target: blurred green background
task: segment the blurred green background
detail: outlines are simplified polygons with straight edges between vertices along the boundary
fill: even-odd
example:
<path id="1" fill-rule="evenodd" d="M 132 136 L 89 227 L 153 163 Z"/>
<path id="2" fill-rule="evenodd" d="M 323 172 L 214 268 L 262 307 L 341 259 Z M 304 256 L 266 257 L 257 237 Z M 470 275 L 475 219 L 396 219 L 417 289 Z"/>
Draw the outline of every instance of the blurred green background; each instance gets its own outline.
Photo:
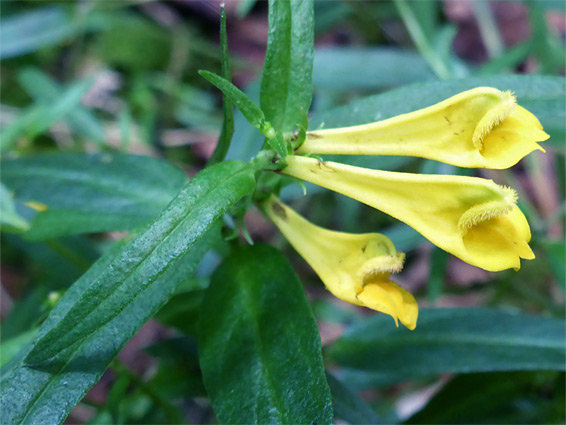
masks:
<path id="1" fill-rule="evenodd" d="M 199 68 L 220 72 L 219 1 L 5 1 L 0 4 L 0 123 L 2 227 L 1 345 L 3 365 L 25 344 L 61 294 L 115 241 L 152 219 L 212 155 L 222 124 L 221 94 L 196 74 Z M 315 55 L 311 128 L 370 122 L 423 107 L 468 88 L 485 85 L 516 92 L 519 103 L 537 115 L 552 138 L 543 144 L 547 153 L 534 152 L 509 171 L 464 170 L 427 160 L 396 157 L 374 158 L 352 157 L 341 160 L 371 168 L 428 173 L 479 175 L 518 189 L 521 207 L 530 221 L 536 260 L 524 263 L 520 271 L 489 273 L 466 264 L 431 245 L 410 228 L 351 199 L 307 185 L 306 198 L 298 185 L 286 187 L 281 197 L 318 225 L 351 232 L 384 232 L 409 259 L 396 280 L 414 294 L 422 307 L 497 307 L 548 317 L 564 318 L 565 262 L 564 222 L 566 129 L 565 70 L 566 7 L 564 1 L 342 1 L 315 1 Z M 70 415 L 68 423 L 205 423 L 215 420 L 199 376 L 194 324 L 202 292 L 181 292 L 126 347 L 115 364 Z M 564 374 L 556 371 L 505 372 L 407 379 L 400 371 L 394 378 L 336 368 L 337 376 L 380 413 L 382 422 L 439 423 L 565 423 Z M 256 101 L 267 38 L 267 2 L 230 0 L 226 2 L 233 81 Z M 252 240 L 269 242 L 284 250 L 304 283 L 319 325 L 324 347 L 369 313 L 331 298 L 310 268 L 253 207 L 245 218 Z M 236 132 L 227 158 L 249 160 L 263 143 L 259 133 L 236 112 Z M 345 402 L 341 407 L 344 421 L 366 423 L 378 420 L 362 407 Z M 221 254 L 222 248 L 206 256 L 197 274 L 204 287 Z M 136 154 L 151 158 L 131 159 L 127 155 L 105 167 L 104 153 Z M 101 153 L 88 162 L 81 153 Z M 43 214 L 41 203 L 51 207 Z"/>

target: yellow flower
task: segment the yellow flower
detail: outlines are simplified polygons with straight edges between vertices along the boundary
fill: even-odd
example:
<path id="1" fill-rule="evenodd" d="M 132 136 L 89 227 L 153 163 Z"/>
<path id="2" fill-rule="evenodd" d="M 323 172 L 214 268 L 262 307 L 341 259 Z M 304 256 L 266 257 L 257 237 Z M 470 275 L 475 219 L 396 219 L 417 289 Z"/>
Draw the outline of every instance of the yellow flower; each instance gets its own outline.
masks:
<path id="1" fill-rule="evenodd" d="M 345 301 L 385 313 L 392 316 L 398 327 L 398 320 L 411 330 L 415 329 L 418 315 L 418 306 L 413 296 L 401 287 L 389 280 L 390 273 L 401 271 L 404 258 L 404 254 L 397 252 L 392 242 L 386 237 L 377 233 L 361 234 L 351 234 L 324 229 L 311 223 L 273 196 L 264 205 L 264 210 L 291 244 L 316 272 L 330 292 L 335 296 Z"/>
<path id="2" fill-rule="evenodd" d="M 385 155 L 414 156 L 431 159 L 458 166 L 501 169 L 511 167 L 528 154 L 537 149 L 544 151 L 537 143 L 546 140 L 549 136 L 543 131 L 540 123 L 534 115 L 517 104 L 514 96 L 510 93 L 487 87 L 479 87 L 459 94 L 432 106 L 417 111 L 369 124 L 349 127 L 308 132 L 304 143 L 298 148 L 297 153 L 361 155 Z"/>
<path id="3" fill-rule="evenodd" d="M 531 236 L 529 226 L 524 216 L 516 205 L 516 195 L 514 190 L 497 185 L 493 181 L 474 177 L 435 175 L 420 175 L 404 173 L 379 171 L 297 156 L 291 156 L 287 158 L 288 166 L 281 172 L 343 194 L 380 210 L 404 222 L 414 228 L 434 244 L 468 263 L 490 271 L 498 271 L 510 268 L 520 269 L 520 258 L 533 260 L 534 256 L 528 244 Z"/>

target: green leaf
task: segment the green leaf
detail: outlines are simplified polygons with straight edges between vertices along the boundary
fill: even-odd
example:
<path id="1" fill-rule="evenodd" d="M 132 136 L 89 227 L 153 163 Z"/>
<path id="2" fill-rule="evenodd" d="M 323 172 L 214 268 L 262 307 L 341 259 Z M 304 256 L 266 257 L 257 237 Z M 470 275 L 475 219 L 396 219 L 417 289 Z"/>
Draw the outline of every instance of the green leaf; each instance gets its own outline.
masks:
<path id="1" fill-rule="evenodd" d="M 326 89 L 334 91 L 340 90 L 373 89 L 400 85 L 422 81 L 436 79 L 427 64 L 418 53 L 399 49 L 382 47 L 378 48 L 327 47 L 316 49 L 314 54 L 313 83 L 315 89 Z"/>
<path id="2" fill-rule="evenodd" d="M 79 81 L 72 84 L 59 94 L 59 96 L 52 102 L 43 102 L 35 104 L 28 108 L 13 122 L 8 126 L 2 129 L 0 136 L 0 152 L 4 152 L 11 148 L 21 137 L 32 139 L 41 134 L 49 129 L 51 125 L 57 122 L 73 111 L 79 104 L 84 94 L 89 90 L 94 81 L 90 80 Z"/>
<path id="3" fill-rule="evenodd" d="M 565 370 L 564 357 L 566 353 L 563 338 L 566 328 L 565 321 L 495 310 L 462 308 L 458 309 L 426 309 L 421 312 L 416 330 L 397 329 L 393 325 L 390 318 L 382 315 L 376 315 L 349 328 L 343 336 L 329 347 L 327 354 L 342 367 L 353 369 L 365 375 L 368 381 L 378 382 L 403 380 L 443 373 L 525 370 Z"/>
<path id="4" fill-rule="evenodd" d="M 282 254 L 268 245 L 256 245 L 236 251 L 222 263 L 213 275 L 201 309 L 199 347 L 201 367 L 205 385 L 220 423 L 242 424 L 253 423 L 287 423 L 332 424 L 331 396 L 324 374 L 317 327 L 299 280 Z"/>
<path id="5" fill-rule="evenodd" d="M 64 91 L 63 87 L 52 79 L 46 73 L 34 68 L 29 68 L 22 71 L 19 75 L 19 81 L 27 92 L 33 97 L 36 102 L 44 104 L 52 104 L 57 101 Z M 64 118 L 64 120 L 75 133 L 88 140 L 91 140 L 100 145 L 104 145 L 105 137 L 104 129 L 101 124 L 93 114 L 88 110 L 79 104 L 74 106 Z"/>
<path id="6" fill-rule="evenodd" d="M 287 1 L 269 0 L 269 31 L 267 49 L 261 85 L 260 105 L 266 117 L 272 124 L 275 129 L 284 133 L 297 131 L 300 127 L 306 129 L 308 124 L 307 117 L 312 98 L 312 82 L 314 30 L 313 0 L 291 0 Z"/>
<path id="7" fill-rule="evenodd" d="M 223 162 L 198 173 L 170 204 L 155 222 L 133 240 L 120 243 L 99 260 L 64 295 L 42 326 L 36 343 L 26 360 L 7 372 L 3 379 L 0 400 L 4 421 L 11 424 L 30 423 L 61 423 L 72 408 L 98 379 L 129 338 L 165 303 L 180 283 L 189 277 L 210 245 L 213 226 L 232 204 L 254 190 L 254 170 L 249 164 L 237 162 Z"/>
<path id="8" fill-rule="evenodd" d="M 336 378 L 327 372 L 326 376 L 332 395 L 332 402 L 334 410 L 334 416 L 350 424 L 377 424 L 381 423 L 380 419 L 373 409 L 357 395 Z"/>
<path id="9" fill-rule="evenodd" d="M 220 90 L 221 90 L 225 97 L 237 107 L 242 113 L 248 122 L 253 126 L 259 129 L 263 132 L 266 123 L 264 114 L 261 109 L 254 104 L 245 94 L 228 80 L 208 71 L 202 70 L 197 72 L 204 78 Z"/>
<path id="10" fill-rule="evenodd" d="M 210 166 L 223 160 L 228 150 L 234 131 L 234 125 L 233 106 L 231 101 L 224 95 L 223 102 L 223 110 L 224 116 L 221 133 L 216 147 L 209 161 Z M 231 81 L 231 76 L 227 37 L 226 22 L 226 13 L 224 5 L 222 3 L 220 17 L 221 21 L 220 26 L 220 36 L 222 56 L 222 76 L 226 81 Z"/>
<path id="11" fill-rule="evenodd" d="M 487 75 L 500 73 L 506 70 L 515 68 L 527 58 L 531 53 L 533 48 L 533 44 L 530 40 L 519 44 L 507 50 L 496 58 L 484 64 L 477 70 L 477 74 L 482 75 Z"/>
<path id="12" fill-rule="evenodd" d="M 504 75 L 489 77 L 476 77 L 457 80 L 430 82 L 419 84 L 415 84 L 355 101 L 346 106 L 322 113 L 316 115 L 310 125 L 310 129 L 314 130 L 322 127 L 327 128 L 335 128 L 370 123 L 413 111 L 432 105 L 456 94 L 476 87 L 487 86 L 494 87 L 501 90 L 510 90 L 514 92 L 519 104 L 535 114 L 551 137 L 547 144 L 551 143 L 554 136 L 563 147 L 564 135 L 564 121 L 566 117 L 566 111 L 563 106 L 566 99 L 566 84 L 563 78 L 547 76 Z"/>
<path id="13" fill-rule="evenodd" d="M 257 1 L 258 0 L 243 0 L 238 3 L 236 10 L 236 16 L 240 19 L 246 17 L 251 10 L 255 5 Z"/>
<path id="14" fill-rule="evenodd" d="M 8 231 L 21 232 L 26 230 L 30 227 L 26 220 L 19 215 L 16 210 L 12 194 L 9 191 L 1 182 L 0 185 L 0 229 L 3 231 Z"/>
<path id="15" fill-rule="evenodd" d="M 0 46 L 0 58 L 4 59 L 18 56 L 35 51 L 43 47 L 59 43 L 69 38 L 75 33 L 77 28 L 73 23 L 70 16 L 61 8 L 55 7 L 47 7 L 23 13 L 0 20 L 0 38 L 2 42 Z"/>
<path id="16" fill-rule="evenodd" d="M 28 364 L 36 364 L 46 361 L 111 321 L 142 292 L 165 272 L 174 266 L 183 254 L 190 251 L 221 215 L 238 200 L 252 191 L 255 183 L 253 174 L 255 170 L 247 163 L 227 162 L 200 173 L 177 196 L 157 220 L 114 260 L 112 265 L 92 283 L 91 287 L 77 300 L 57 325 L 39 337 L 27 358 Z"/>
<path id="17" fill-rule="evenodd" d="M 457 376 L 442 388 L 423 409 L 404 422 L 410 424 L 476 424 L 563 423 L 565 415 L 564 380 L 564 373 L 534 372 L 481 373 Z"/>
<path id="18" fill-rule="evenodd" d="M 225 97 L 235 104 L 249 123 L 253 126 L 259 129 L 261 133 L 265 135 L 269 146 L 277 152 L 279 156 L 284 158 L 287 154 L 287 148 L 283 136 L 280 132 L 276 132 L 268 121 L 266 121 L 263 113 L 246 95 L 230 82 L 219 76 L 210 72 L 202 70 L 198 73 L 222 91 Z"/>
<path id="19" fill-rule="evenodd" d="M 146 224 L 156 217 L 187 181 L 182 171 L 167 163 L 149 157 L 115 154 L 85 154 L 57 153 L 3 159 L 1 163 L 3 181 L 14 193 L 17 200 L 23 202 L 33 201 L 45 204 L 47 209 L 36 214 L 26 235 L 30 239 L 45 239 L 81 233 L 127 230 Z"/>

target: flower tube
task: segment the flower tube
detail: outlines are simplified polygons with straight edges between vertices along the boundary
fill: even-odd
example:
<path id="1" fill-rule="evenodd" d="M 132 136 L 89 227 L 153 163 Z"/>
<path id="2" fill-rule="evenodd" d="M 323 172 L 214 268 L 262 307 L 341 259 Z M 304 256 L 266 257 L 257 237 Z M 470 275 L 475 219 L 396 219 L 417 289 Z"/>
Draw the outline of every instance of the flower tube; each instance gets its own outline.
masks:
<path id="1" fill-rule="evenodd" d="M 423 157 L 462 167 L 503 169 L 511 167 L 529 153 L 538 149 L 544 152 L 538 143 L 548 139 L 548 135 L 543 131 L 540 123 L 534 115 L 517 104 L 514 96 L 509 92 L 503 92 L 494 88 L 480 87 L 459 94 L 432 106 L 385 120 L 364 125 L 308 132 L 304 143 L 297 149 L 298 154 L 390 155 Z"/>
<path id="2" fill-rule="evenodd" d="M 528 244 L 531 236 L 529 226 L 524 216 L 516 205 L 516 195 L 514 190 L 497 185 L 493 181 L 474 177 L 437 175 L 420 175 L 405 173 L 378 171 L 331 162 L 322 162 L 316 159 L 298 156 L 291 156 L 287 158 L 288 166 L 281 171 L 286 174 L 318 185 L 348 196 L 384 212 L 411 226 L 437 246 L 468 263 L 489 271 L 498 271 L 510 268 L 520 269 L 520 259 L 533 259 L 534 255 Z"/>
<path id="3" fill-rule="evenodd" d="M 315 271 L 328 289 L 333 295 L 347 302 L 379 311 L 392 316 L 398 327 L 398 321 L 412 330 L 417 326 L 418 306 L 413 296 L 403 288 L 389 280 L 389 275 L 402 269 L 404 254 L 397 252 L 392 242 L 385 236 L 377 233 L 361 234 L 352 234 L 327 230 L 311 223 L 273 196 L 263 206 L 265 212 L 297 251 Z"/>

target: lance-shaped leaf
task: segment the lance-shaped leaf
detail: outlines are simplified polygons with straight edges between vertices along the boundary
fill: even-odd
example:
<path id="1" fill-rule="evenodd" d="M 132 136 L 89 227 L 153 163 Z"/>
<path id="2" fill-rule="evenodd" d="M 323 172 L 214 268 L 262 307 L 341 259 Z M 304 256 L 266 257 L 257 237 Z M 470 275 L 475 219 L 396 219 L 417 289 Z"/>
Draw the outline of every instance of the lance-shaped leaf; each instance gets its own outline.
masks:
<path id="1" fill-rule="evenodd" d="M 313 0 L 295 0 L 285 1 L 269 0 L 269 35 L 261 87 L 260 105 L 266 117 L 272 124 L 277 131 L 281 131 L 285 133 L 307 128 L 307 114 L 312 100 L 312 73 L 314 52 L 313 48 L 314 32 Z"/>
<path id="2" fill-rule="evenodd" d="M 221 133 L 216 147 L 208 163 L 212 165 L 223 160 L 228 150 L 234 131 L 234 125 L 233 106 L 231 101 L 224 94 L 223 105 L 223 111 L 224 115 Z M 228 48 L 226 21 L 226 13 L 224 4 L 221 5 L 220 20 L 220 36 L 222 60 L 222 77 L 229 81 L 231 80 L 230 64 Z"/>
<path id="3" fill-rule="evenodd" d="M 35 68 L 26 68 L 18 76 L 19 81 L 23 88 L 36 102 L 50 105 L 58 101 L 65 89 L 65 87 L 59 84 L 45 73 Z M 71 129 L 76 134 L 88 140 L 91 140 L 100 145 L 105 145 L 105 133 L 102 125 L 92 111 L 79 104 L 78 104 L 64 117 L 64 121 Z"/>
<path id="4" fill-rule="evenodd" d="M 165 162 L 148 157 L 132 155 L 90 154 L 64 154 L 37 155 L 4 159 L 1 163 L 3 181 L 10 190 L 14 191 L 14 196 L 17 201 L 26 203 L 31 202 L 41 210 L 35 216 L 25 237 L 38 240 L 82 233 L 128 230 L 147 224 L 156 217 L 185 184 L 186 178 L 181 170 Z"/>
<path id="5" fill-rule="evenodd" d="M 228 208 L 254 189 L 254 170 L 250 165 L 238 162 L 222 162 L 196 175 L 171 203 L 154 223 L 130 242 L 120 243 L 112 249 L 69 289 L 42 326 L 36 343 L 30 356 L 22 362 L 26 352 L 22 353 L 16 363 L 7 366 L 2 378 L 1 408 L 4 422 L 13 424 L 30 423 L 61 423 L 73 407 L 99 378 L 126 342 L 169 298 L 179 284 L 188 279 L 211 242 L 211 231 L 216 221 Z"/>
<path id="6" fill-rule="evenodd" d="M 285 142 L 281 134 L 276 133 L 270 122 L 266 121 L 265 116 L 261 109 L 252 102 L 249 97 L 229 81 L 215 74 L 208 71 L 200 70 L 199 74 L 208 81 L 222 91 L 223 95 L 239 109 L 249 123 L 253 126 L 259 129 L 261 133 L 265 135 L 267 142 L 281 157 L 285 157 L 287 153 Z"/>
<path id="7" fill-rule="evenodd" d="M 254 186 L 254 169 L 248 163 L 228 162 L 203 171 L 187 185 L 160 216 L 155 223 L 137 237 L 88 288 L 53 328 L 46 332 L 42 332 L 25 361 L 30 364 L 37 364 L 46 361 L 71 345 L 83 339 L 112 320 L 141 293 L 154 283 L 162 273 L 173 266 L 202 236 L 228 207 L 253 190 Z"/>
<path id="8" fill-rule="evenodd" d="M 325 377 L 320 348 L 320 340 L 315 321 L 298 278 L 282 254 L 270 246 L 257 245 L 236 252 L 224 261 L 214 274 L 201 308 L 199 346 L 201 367 L 205 385 L 220 423 L 243 424 L 255 423 L 302 424 L 328 424 L 332 422 L 331 396 Z"/>
<path id="9" fill-rule="evenodd" d="M 24 110 L 20 116 L 6 128 L 3 128 L 0 134 L 0 152 L 8 151 L 17 142 L 19 138 L 24 137 L 31 139 L 48 130 L 51 125 L 52 125 L 75 110 L 80 103 L 82 98 L 87 92 L 93 84 L 92 79 L 75 82 L 64 89 L 54 101 L 50 102 L 39 102 Z"/>
<path id="10" fill-rule="evenodd" d="M 354 371 L 360 372 L 358 376 L 368 383 L 402 380 L 444 373 L 526 370 L 565 370 L 564 357 L 566 353 L 564 342 L 565 320 L 547 318 L 490 309 L 468 308 L 452 309 L 423 309 L 419 318 L 419 326 L 413 332 L 387 327 L 385 317 L 375 315 L 354 325 L 329 347 L 327 355 L 342 367 L 349 369 L 344 379 Z"/>

